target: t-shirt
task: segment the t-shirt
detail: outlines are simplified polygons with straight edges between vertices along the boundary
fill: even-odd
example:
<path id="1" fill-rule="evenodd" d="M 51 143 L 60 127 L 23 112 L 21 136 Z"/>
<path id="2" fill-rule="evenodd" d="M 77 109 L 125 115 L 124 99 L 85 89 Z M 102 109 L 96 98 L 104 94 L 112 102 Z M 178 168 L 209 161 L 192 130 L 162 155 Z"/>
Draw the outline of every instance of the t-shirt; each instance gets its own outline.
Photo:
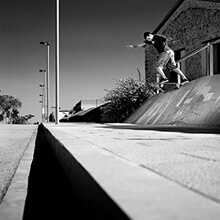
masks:
<path id="1" fill-rule="evenodd" d="M 170 49 L 167 42 L 167 38 L 165 36 L 159 35 L 154 35 L 154 36 L 152 40 L 153 41 L 147 41 L 147 40 L 143 42 L 150 45 L 151 44 L 153 44 L 156 49 L 158 52 L 159 53 L 165 52 L 166 51 Z"/>

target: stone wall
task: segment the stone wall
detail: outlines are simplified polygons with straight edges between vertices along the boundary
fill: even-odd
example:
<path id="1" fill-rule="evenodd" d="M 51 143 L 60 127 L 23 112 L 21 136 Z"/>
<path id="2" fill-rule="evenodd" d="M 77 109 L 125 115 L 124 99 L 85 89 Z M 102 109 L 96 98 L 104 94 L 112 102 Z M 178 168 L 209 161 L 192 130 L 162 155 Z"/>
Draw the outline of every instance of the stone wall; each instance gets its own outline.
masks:
<path id="1" fill-rule="evenodd" d="M 185 49 L 185 55 L 200 46 L 203 42 L 220 36 L 220 27 L 219 23 L 220 19 L 220 3 L 204 1 L 189 0 L 185 0 L 182 4 L 173 14 L 166 22 L 162 27 L 157 34 L 161 34 L 172 38 L 177 41 L 176 44 L 170 44 L 171 48 L 175 51 Z M 201 53 L 200 53 L 185 61 L 185 73 L 187 77 L 191 80 L 198 78 L 202 76 L 202 62 Z M 145 63 L 146 79 L 155 80 L 155 71 L 152 66 L 153 61 L 157 55 L 157 53 L 154 48 L 151 46 L 145 48 Z"/>

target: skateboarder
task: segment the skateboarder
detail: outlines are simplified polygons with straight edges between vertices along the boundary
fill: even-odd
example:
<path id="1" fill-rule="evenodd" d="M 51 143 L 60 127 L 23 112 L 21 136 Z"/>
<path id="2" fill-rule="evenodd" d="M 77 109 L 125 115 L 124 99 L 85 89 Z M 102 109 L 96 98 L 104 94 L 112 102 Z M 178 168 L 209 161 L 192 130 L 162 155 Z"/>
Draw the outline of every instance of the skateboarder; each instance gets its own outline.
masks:
<path id="1" fill-rule="evenodd" d="M 178 67 L 175 60 L 174 56 L 174 52 L 168 45 L 168 41 L 170 41 L 173 39 L 162 35 L 156 35 L 152 34 L 149 32 L 145 32 L 144 35 L 144 41 L 138 45 L 128 45 L 127 47 L 131 48 L 140 47 L 144 47 L 148 44 L 149 45 L 154 45 L 155 48 L 159 54 L 159 55 L 155 63 L 155 67 L 156 71 L 160 74 L 161 78 L 160 83 L 164 83 L 169 81 L 165 74 L 163 70 L 163 69 L 167 67 L 170 71 L 173 71 L 180 75 L 182 79 L 181 85 L 189 82 L 185 75 L 183 73 Z"/>

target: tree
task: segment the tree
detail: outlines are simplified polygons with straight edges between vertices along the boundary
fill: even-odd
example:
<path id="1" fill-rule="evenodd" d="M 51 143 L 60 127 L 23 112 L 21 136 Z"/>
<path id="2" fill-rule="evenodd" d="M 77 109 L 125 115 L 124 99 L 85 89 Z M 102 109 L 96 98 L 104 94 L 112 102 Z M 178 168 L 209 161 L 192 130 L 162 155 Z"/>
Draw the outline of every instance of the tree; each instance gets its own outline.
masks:
<path id="1" fill-rule="evenodd" d="M 121 122 L 123 121 L 132 113 L 150 96 L 154 93 L 151 86 L 150 87 L 147 83 L 147 86 L 145 81 L 141 75 L 138 71 L 138 76 L 134 77 L 130 76 L 123 79 L 117 79 L 115 85 L 116 83 L 116 88 L 109 90 L 105 90 L 108 92 L 107 93 L 104 98 L 104 101 L 108 103 L 108 104 L 103 107 L 102 110 L 103 111 L 102 116 L 104 121 L 113 122 Z"/>
<path id="2" fill-rule="evenodd" d="M 30 114 L 24 116 L 20 116 L 18 115 L 17 117 L 13 118 L 13 119 L 12 123 L 15 124 L 28 124 L 30 119 L 34 117 L 34 115 Z"/>
<path id="3" fill-rule="evenodd" d="M 12 123 L 12 118 L 13 114 L 18 115 L 18 110 L 17 112 L 15 111 L 19 108 L 21 108 L 22 104 L 19 99 L 16 98 L 12 96 L 8 95 L 0 95 L 0 110 L 2 117 L 2 118 L 5 123 L 6 118 L 8 118 L 9 123 Z"/>

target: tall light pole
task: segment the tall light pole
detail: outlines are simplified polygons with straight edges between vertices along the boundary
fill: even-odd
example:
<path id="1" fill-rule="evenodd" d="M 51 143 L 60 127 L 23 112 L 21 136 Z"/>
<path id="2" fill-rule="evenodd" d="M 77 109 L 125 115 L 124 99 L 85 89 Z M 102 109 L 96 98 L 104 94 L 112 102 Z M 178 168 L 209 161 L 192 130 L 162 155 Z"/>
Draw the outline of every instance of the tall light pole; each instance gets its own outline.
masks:
<path id="1" fill-rule="evenodd" d="M 47 73 L 45 69 L 40 69 L 39 72 L 44 73 L 44 85 L 43 83 L 44 87 L 43 100 L 45 112 L 44 115 L 45 120 L 46 118 L 46 96 L 45 89 L 45 85 L 47 85 Z M 47 105 L 48 103 L 48 98 L 47 100 Z"/>
<path id="2" fill-rule="evenodd" d="M 43 121 L 43 101 L 39 101 L 40 104 L 41 102 L 41 111 L 42 123 Z"/>
<path id="3" fill-rule="evenodd" d="M 55 104 L 56 108 L 55 115 L 55 124 L 59 124 L 59 0 L 56 0 L 56 23 L 55 28 L 56 26 L 55 41 L 56 39 L 55 48 L 55 58 L 56 56 L 55 63 Z"/>
<path id="4" fill-rule="evenodd" d="M 49 122 L 49 118 L 50 106 L 50 88 L 49 83 L 50 85 L 49 80 L 49 44 L 50 46 L 49 42 L 40 42 L 39 44 L 41 45 L 39 46 L 46 47 L 46 51 L 47 65 L 47 71 L 46 69 L 47 75 L 47 81 L 46 79 L 47 83 L 47 122 Z"/>
<path id="5" fill-rule="evenodd" d="M 44 110 L 44 106 L 43 108 L 44 104 L 43 99 L 44 98 L 43 94 L 38 95 L 43 98 L 41 99 L 43 100 L 38 101 L 41 103 L 41 112 L 42 124 L 45 120 L 43 119 L 45 119 L 44 115 L 45 117 Z"/>
<path id="6" fill-rule="evenodd" d="M 45 110 L 44 105 L 46 104 L 44 104 L 45 90 L 45 85 L 42 85 L 42 84 L 38 86 L 42 88 L 42 94 L 39 95 L 42 97 L 42 100 L 39 102 L 42 103 L 42 122 L 44 122 L 45 116 Z"/>

